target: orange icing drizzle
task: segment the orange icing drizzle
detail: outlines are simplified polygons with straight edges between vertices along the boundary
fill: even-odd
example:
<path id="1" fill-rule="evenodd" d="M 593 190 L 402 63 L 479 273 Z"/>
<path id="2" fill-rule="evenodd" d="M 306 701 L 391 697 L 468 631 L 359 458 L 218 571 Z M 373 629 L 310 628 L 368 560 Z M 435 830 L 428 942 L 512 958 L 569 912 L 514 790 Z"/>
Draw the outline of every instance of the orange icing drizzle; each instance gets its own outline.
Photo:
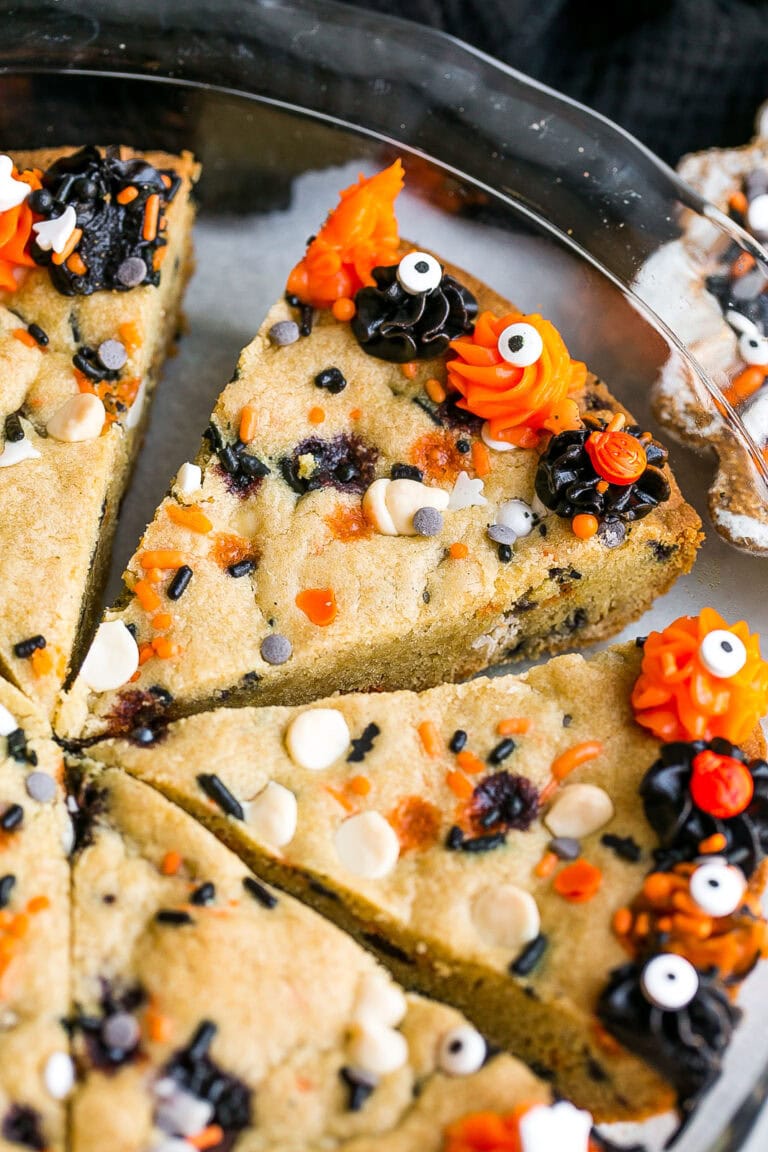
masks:
<path id="1" fill-rule="evenodd" d="M 34 216 L 25 199 L 20 205 L 0 213 L 0 288 L 13 292 L 19 286 L 14 274 L 14 267 L 34 267 L 34 262 L 27 250 L 31 235 Z M 33 191 L 41 188 L 40 172 L 35 169 L 19 173 L 14 166 L 12 173 L 14 178 L 28 184 Z"/>
<path id="2" fill-rule="evenodd" d="M 645 642 L 641 673 L 633 689 L 631 699 L 636 721 L 650 730 L 657 739 L 667 742 L 681 740 L 708 740 L 721 736 L 738 745 L 751 735 L 760 719 L 768 710 L 768 664 L 761 659 L 758 635 L 750 635 L 747 624 L 742 621 L 730 626 L 712 608 L 704 608 L 698 617 L 681 617 L 661 632 L 652 632 Z M 743 642 L 747 653 L 746 664 L 737 674 L 727 679 L 716 678 L 709 673 L 700 660 L 698 650 L 702 640 L 711 630 L 729 630 Z"/>
<path id="3" fill-rule="evenodd" d="M 586 367 L 583 363 L 572 360 L 560 335 L 551 323 L 536 314 L 526 316 L 517 312 L 511 312 L 499 318 L 487 311 L 480 314 L 472 334 L 452 341 L 450 346 L 458 357 L 447 364 L 448 384 L 462 395 L 457 405 L 489 422 L 491 436 L 522 447 L 533 447 L 543 432 L 558 432 L 580 427 L 578 407 L 573 397 L 585 387 Z M 542 354 L 535 363 L 523 368 L 509 363 L 503 359 L 497 348 L 499 336 L 508 325 L 522 321 L 533 326 L 541 336 L 544 346 Z"/>
<path id="4" fill-rule="evenodd" d="M 258 547 L 252 542 L 238 535 L 223 533 L 216 533 L 213 538 L 213 543 L 210 553 L 211 557 L 223 570 L 244 560 L 258 561 L 260 554 Z"/>
<path id="5" fill-rule="evenodd" d="M 325 516 L 325 522 L 334 538 L 342 542 L 348 542 L 370 538 L 373 534 L 373 529 L 359 506 L 346 506 L 339 503 L 332 512 Z"/>
<path id="6" fill-rule="evenodd" d="M 22 941 L 26 938 L 29 932 L 31 918 L 48 909 L 51 903 L 45 895 L 31 898 L 23 911 L 13 912 L 7 909 L 0 911 L 0 1000 L 4 990 L 1 986 L 13 961 L 20 950 Z"/>
<path id="7" fill-rule="evenodd" d="M 410 450 L 409 456 L 410 462 L 422 471 L 426 479 L 441 483 L 454 483 L 461 470 L 467 470 L 467 457 L 458 451 L 455 438 L 450 432 L 443 430 L 435 430 L 424 434 L 415 441 Z"/>
<path id="8" fill-rule="evenodd" d="M 371 178 L 360 177 L 359 181 L 341 192 L 339 205 L 330 213 L 319 232 L 310 243 L 303 258 L 290 273 L 286 290 L 316 308 L 330 308 L 336 300 L 352 298 L 360 288 L 374 283 L 371 274 L 374 267 L 398 263 L 399 237 L 393 203 L 403 186 L 403 168 L 400 159 Z"/>

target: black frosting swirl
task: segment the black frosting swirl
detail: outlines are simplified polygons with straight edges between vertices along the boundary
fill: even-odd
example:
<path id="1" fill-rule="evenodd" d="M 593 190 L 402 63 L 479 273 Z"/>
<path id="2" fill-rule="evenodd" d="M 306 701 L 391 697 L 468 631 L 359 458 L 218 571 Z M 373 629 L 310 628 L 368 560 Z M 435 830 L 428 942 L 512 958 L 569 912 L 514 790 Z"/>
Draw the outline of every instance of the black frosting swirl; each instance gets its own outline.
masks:
<path id="1" fill-rule="evenodd" d="M 648 464 L 641 477 L 634 483 L 627 485 L 610 484 L 605 492 L 597 491 L 601 478 L 593 466 L 585 447 L 590 434 L 605 429 L 606 423 L 598 418 L 585 416 L 583 429 L 566 431 L 554 436 L 539 461 L 535 482 L 536 493 L 543 504 L 560 516 L 570 519 L 581 513 L 592 514 L 602 521 L 635 521 L 647 516 L 656 506 L 669 498 L 670 486 L 662 470 L 668 456 L 667 450 L 654 439 L 644 445 Z M 628 425 L 622 431 L 638 438 L 644 433 L 638 425 Z"/>
<path id="2" fill-rule="evenodd" d="M 725 837 L 726 846 L 720 854 L 750 877 L 768 852 L 768 762 L 758 759 L 750 761 L 739 748 L 721 737 L 708 742 L 676 742 L 663 745 L 658 759 L 644 777 L 640 789 L 646 816 L 661 841 L 661 847 L 653 853 L 659 867 L 667 871 L 680 861 L 691 860 L 699 856 L 699 842 L 719 832 Z M 748 808 L 739 815 L 725 819 L 710 815 L 696 806 L 691 796 L 690 787 L 694 758 L 704 750 L 731 757 L 748 767 L 754 781 L 754 796 Z"/>
<path id="3" fill-rule="evenodd" d="M 402 288 L 397 277 L 398 265 L 376 267 L 372 273 L 377 286 L 360 289 L 355 297 L 356 313 L 351 323 L 352 331 L 363 349 L 372 356 L 396 363 L 405 363 L 417 359 L 430 359 L 445 353 L 451 340 L 471 331 L 478 307 L 475 297 L 452 276 L 444 274 L 437 288 L 427 292 L 412 295 Z"/>
<path id="4" fill-rule="evenodd" d="M 693 1000 L 682 1010 L 668 1012 L 649 1003 L 641 989 L 642 964 L 628 963 L 612 971 L 609 981 L 598 1002 L 597 1015 L 607 1030 L 627 1048 L 655 1068 L 675 1087 L 684 1122 L 690 1115 L 697 1101 L 720 1075 L 723 1055 L 741 1015 L 714 973 L 699 973 L 699 988 Z"/>
<path id="5" fill-rule="evenodd" d="M 159 226 L 153 240 L 143 239 L 145 207 L 150 194 L 159 194 L 161 211 L 173 198 L 181 181 L 173 171 L 163 173 L 140 157 L 121 160 L 117 149 L 107 149 L 105 156 L 94 146 L 86 146 L 75 153 L 57 160 L 42 176 L 43 191 L 31 194 L 30 203 L 35 213 L 48 219 L 58 217 L 69 205 L 75 209 L 77 225 L 83 232 L 76 249 L 87 269 L 82 275 L 72 271 L 65 264 L 53 264 L 51 252 L 42 250 L 33 242 L 30 253 L 37 264 L 47 266 L 55 288 L 63 295 L 88 295 L 102 289 L 126 291 L 141 284 L 159 284 L 160 272 L 153 267 L 153 253 L 167 242 Z M 130 277 L 117 271 L 132 257 L 144 261 L 144 278 L 137 279 L 135 263 Z M 129 186 L 135 188 L 138 194 L 129 203 L 120 204 L 117 195 Z M 170 188 L 163 180 L 164 174 L 170 181 Z"/>

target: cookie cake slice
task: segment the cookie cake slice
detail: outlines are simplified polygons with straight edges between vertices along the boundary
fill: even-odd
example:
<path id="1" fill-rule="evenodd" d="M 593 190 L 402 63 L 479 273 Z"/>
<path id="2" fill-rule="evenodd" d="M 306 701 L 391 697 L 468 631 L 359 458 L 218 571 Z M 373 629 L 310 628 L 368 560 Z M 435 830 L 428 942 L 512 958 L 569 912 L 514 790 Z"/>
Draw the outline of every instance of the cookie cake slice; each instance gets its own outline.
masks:
<path id="1" fill-rule="evenodd" d="M 298 902 L 265 886 L 203 828 L 153 789 L 116 770 L 95 771 L 81 766 L 74 880 L 74 1011 L 71 1022 L 78 1077 L 71 1104 L 71 1152 L 190 1152 L 194 1149 L 251 1152 L 478 1152 L 494 1137 L 524 1152 L 549 1152 L 555 1139 L 570 1152 L 589 1152 L 590 1117 L 567 1103 L 551 1106 L 550 1088 L 507 1055 L 492 1052 L 483 1037 L 455 1011 L 402 991 L 364 949 Z"/>
<path id="2" fill-rule="evenodd" d="M 374 951 L 404 984 L 457 1006 L 490 1039 L 551 1079 L 556 1091 L 603 1120 L 637 1119 L 670 1107 L 676 1097 L 685 1116 L 715 1078 L 738 1015 L 730 995 L 767 947 L 759 900 L 768 845 L 768 763 L 753 756 L 764 748 L 756 723 L 768 710 L 768 666 L 744 623 L 730 627 L 711 609 L 697 618 L 682 618 L 641 645 L 621 645 L 593 658 L 562 656 L 517 677 L 480 678 L 423 692 L 340 696 L 303 708 L 221 709 L 93 745 L 92 757 L 147 781 L 201 820 L 261 875 L 316 907 Z"/>
<path id="3" fill-rule="evenodd" d="M 192 188 L 198 168 L 189 154 L 138 153 L 129 148 L 86 149 L 48 149 L 0 156 L 0 585 L 0 671 L 51 715 L 58 690 L 82 657 L 81 644 L 96 610 L 118 508 L 164 357 L 177 332 L 183 288 L 191 271 Z"/>
<path id="4" fill-rule="evenodd" d="M 65 1152 L 65 1102 L 74 1078 L 65 1023 L 69 1008 L 69 878 L 68 855 L 72 845 L 72 827 L 64 801 L 62 752 L 51 738 L 49 725 L 40 711 L 12 687 L 0 679 L 0 1149 L 4 1152 L 25 1148 Z"/>
<path id="5" fill-rule="evenodd" d="M 403 181 L 398 163 L 348 189 L 289 278 L 287 296 L 273 307 L 216 405 L 197 462 L 184 464 L 125 572 L 126 597 L 105 619 L 86 667 L 61 713 L 60 728 L 74 736 L 129 729 L 160 709 L 179 715 L 220 702 L 300 703 L 336 690 L 419 688 L 464 676 L 506 657 L 530 657 L 609 636 L 638 614 L 692 564 L 700 538 L 700 521 L 679 493 L 661 446 L 638 427 L 583 364 L 572 360 L 559 333 L 540 315 L 525 316 L 471 276 L 399 241 L 393 203 Z"/>

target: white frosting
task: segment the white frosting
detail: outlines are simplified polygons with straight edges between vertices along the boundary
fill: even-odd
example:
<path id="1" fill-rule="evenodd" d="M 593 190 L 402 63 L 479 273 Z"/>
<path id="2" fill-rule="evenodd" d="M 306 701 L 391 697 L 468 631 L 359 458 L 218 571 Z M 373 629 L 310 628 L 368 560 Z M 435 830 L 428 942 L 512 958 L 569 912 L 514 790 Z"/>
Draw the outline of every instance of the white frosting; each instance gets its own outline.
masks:
<path id="1" fill-rule="evenodd" d="M 76 211 L 72 205 L 68 205 L 60 216 L 49 220 L 42 220 L 33 224 L 32 229 L 36 235 L 36 241 L 39 248 L 44 251 L 53 251 L 57 254 L 61 254 L 65 249 L 77 225 Z"/>
<path id="2" fill-rule="evenodd" d="M 5 737 L 14 731 L 18 729 L 19 725 L 17 721 L 13 715 L 4 705 L 0 704 L 0 737 Z"/>
<path id="3" fill-rule="evenodd" d="M 142 378 L 134 400 L 129 409 L 123 421 L 125 428 L 130 430 L 138 426 L 141 420 L 146 400 L 146 380 Z"/>
<path id="4" fill-rule="evenodd" d="M 17 180 L 12 174 L 13 162 L 9 155 L 0 155 L 0 212 L 4 212 L 16 207 L 24 201 L 31 191 L 30 185 L 22 181 Z"/>
<path id="5" fill-rule="evenodd" d="M 0 468 L 13 466 L 26 460 L 39 459 L 41 455 L 31 442 L 26 434 L 23 439 L 13 442 L 6 440 L 3 450 L 0 454 Z"/>

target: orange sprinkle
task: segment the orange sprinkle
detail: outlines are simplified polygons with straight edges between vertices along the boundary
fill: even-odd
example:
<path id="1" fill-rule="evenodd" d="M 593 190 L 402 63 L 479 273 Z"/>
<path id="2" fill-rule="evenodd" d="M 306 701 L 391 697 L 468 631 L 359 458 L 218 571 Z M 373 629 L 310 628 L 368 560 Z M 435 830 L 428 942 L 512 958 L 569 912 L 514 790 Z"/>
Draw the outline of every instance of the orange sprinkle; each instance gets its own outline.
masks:
<path id="1" fill-rule="evenodd" d="M 180 646 L 174 643 L 166 636 L 152 638 L 151 646 L 156 656 L 161 659 L 170 659 L 178 655 L 181 651 Z"/>
<path id="2" fill-rule="evenodd" d="M 699 851 L 703 854 L 718 853 L 723 851 L 727 845 L 727 839 L 723 833 L 716 833 L 703 840 L 699 844 Z"/>
<path id="3" fill-rule="evenodd" d="M 140 566 L 146 570 L 152 568 L 167 569 L 177 569 L 184 565 L 184 556 L 180 551 L 167 549 L 161 549 L 159 550 L 149 550 L 140 554 L 139 559 Z"/>
<path id="4" fill-rule="evenodd" d="M 483 478 L 489 474 L 491 470 L 491 460 L 489 451 L 486 445 L 481 441 L 475 441 L 472 445 L 471 452 L 473 467 L 477 477 Z"/>
<path id="5" fill-rule="evenodd" d="M 371 783 L 368 777 L 361 775 L 356 775 L 349 780 L 348 785 L 350 791 L 356 795 L 365 796 L 369 794 L 371 789 Z"/>
<path id="6" fill-rule="evenodd" d="M 349 813 L 356 812 L 355 804 L 340 790 L 330 785 L 325 785 L 325 790 L 343 809 Z"/>
<path id="7" fill-rule="evenodd" d="M 350 420 L 355 421 L 359 420 L 362 415 L 362 410 L 359 408 L 355 408 L 349 411 L 349 416 Z"/>
<path id="8" fill-rule="evenodd" d="M 137 198 L 138 194 L 138 189 L 134 186 L 127 186 L 118 193 L 116 197 L 117 202 L 122 205 L 127 205 Z"/>
<path id="9" fill-rule="evenodd" d="M 199 506 L 195 505 L 186 506 L 170 504 L 168 508 L 168 515 L 172 522 L 200 534 L 208 534 L 212 529 L 212 523 Z"/>
<path id="10" fill-rule="evenodd" d="M 147 569 L 145 579 L 152 584 L 157 584 L 163 581 L 164 575 L 163 571 L 157 567 L 154 567 Z"/>
<path id="11" fill-rule="evenodd" d="M 195 1135 L 185 1137 L 185 1141 L 201 1152 L 208 1149 L 216 1147 L 224 1141 L 224 1132 L 221 1126 L 213 1123 Z"/>
<path id="12" fill-rule="evenodd" d="M 418 365 L 414 362 L 409 362 L 401 365 L 401 370 L 403 375 L 410 380 L 414 379 L 418 372 Z"/>
<path id="13" fill-rule="evenodd" d="M 577 860 L 563 869 L 555 878 L 554 887 L 558 894 L 569 901 L 575 903 L 585 903 L 592 899 L 600 889 L 603 877 L 600 869 L 585 860 Z"/>
<path id="14" fill-rule="evenodd" d="M 150 242 L 156 239 L 158 228 L 160 205 L 160 197 L 158 193 L 154 193 L 149 196 L 146 202 L 142 233 L 143 239 Z"/>
<path id="15" fill-rule="evenodd" d="M 736 190 L 729 196 L 728 203 L 730 207 L 745 216 L 748 209 L 748 203 L 746 195 L 740 190 Z"/>
<path id="16" fill-rule="evenodd" d="M 734 260 L 730 270 L 733 277 L 740 277 L 746 274 L 755 264 L 755 259 L 749 252 L 743 252 Z"/>
<path id="17" fill-rule="evenodd" d="M 597 491 L 601 494 L 607 492 L 610 486 L 607 480 L 599 480 L 595 487 Z"/>
<path id="18" fill-rule="evenodd" d="M 410 462 L 420 469 L 428 479 L 445 484 L 454 482 L 461 471 L 465 469 L 466 465 L 464 455 L 458 452 L 454 436 L 447 430 L 440 429 L 425 433 L 412 446 L 410 452 Z"/>
<path id="19" fill-rule="evenodd" d="M 762 387 L 765 381 L 768 366 L 751 365 L 735 376 L 723 391 L 723 396 L 731 405 L 736 406 L 742 403 Z"/>
<path id="20" fill-rule="evenodd" d="M 53 670 L 53 658 L 50 649 L 46 647 L 43 649 L 36 649 L 31 655 L 31 666 L 36 677 L 42 677 L 50 674 Z"/>
<path id="21" fill-rule="evenodd" d="M 146 579 L 141 579 L 134 585 L 133 592 L 146 613 L 153 612 L 160 608 L 162 602 L 161 598 L 150 582 Z"/>
<path id="22" fill-rule="evenodd" d="M 462 542 L 455 542 L 448 548 L 449 556 L 453 559 L 466 559 L 469 554 L 469 550 L 466 544 Z"/>
<path id="23" fill-rule="evenodd" d="M 571 524 L 574 535 L 581 539 L 586 540 L 596 535 L 599 527 L 598 520 L 593 514 L 581 513 L 573 517 Z"/>
<path id="24" fill-rule="evenodd" d="M 139 664 L 140 666 L 144 664 L 153 657 L 154 653 L 153 646 L 149 643 L 145 643 L 140 646 L 139 651 Z"/>
<path id="25" fill-rule="evenodd" d="M 472 794 L 474 789 L 472 783 L 462 773 L 455 770 L 450 770 L 446 775 L 446 784 L 455 795 L 461 799 L 469 798 Z"/>
<path id="26" fill-rule="evenodd" d="M 171 614 L 167 612 L 157 613 L 152 620 L 152 626 L 158 630 L 166 630 L 171 627 L 173 620 Z"/>
<path id="27" fill-rule="evenodd" d="M 325 412 L 323 408 L 318 406 L 314 406 L 309 409 L 308 416 L 309 422 L 316 425 L 324 422 L 325 418 Z"/>
<path id="28" fill-rule="evenodd" d="M 166 876 L 175 876 L 180 870 L 182 865 L 183 859 L 181 855 L 178 851 L 168 851 L 163 858 L 160 868 L 161 873 Z"/>
<path id="29" fill-rule="evenodd" d="M 329 588 L 324 589 L 308 589 L 301 592 L 295 598 L 296 606 L 307 616 L 311 623 L 323 627 L 330 625 L 335 619 L 337 615 L 337 605 L 334 591 Z"/>
<path id="30" fill-rule="evenodd" d="M 530 719 L 510 717 L 500 721 L 497 726 L 497 734 L 505 736 L 527 733 L 530 729 L 531 725 Z"/>
<path id="31" fill-rule="evenodd" d="M 66 261 L 67 268 L 76 276 L 83 276 L 87 274 L 88 269 L 79 253 L 73 252 Z"/>
<path id="32" fill-rule="evenodd" d="M 256 434 L 258 422 L 258 413 L 256 407 L 247 403 L 242 409 L 239 428 L 239 437 L 242 442 L 246 444 L 251 443 Z"/>
<path id="33" fill-rule="evenodd" d="M 121 323 L 118 327 L 118 331 L 121 341 L 130 355 L 139 349 L 143 343 L 143 339 L 138 325 L 136 321 L 129 321 Z"/>
<path id="34" fill-rule="evenodd" d="M 341 297 L 333 302 L 332 309 L 332 313 L 336 320 L 343 322 L 349 322 L 354 316 L 356 312 L 356 307 L 354 301 L 347 297 Z"/>
<path id="35" fill-rule="evenodd" d="M 443 742 L 437 727 L 433 721 L 427 720 L 418 725 L 418 732 L 424 749 L 428 756 L 432 757 L 436 757 L 440 756 L 443 750 Z"/>
<path id="36" fill-rule="evenodd" d="M 553 852 L 546 852 L 534 868 L 534 874 L 540 878 L 547 878 L 553 874 L 558 864 L 558 858 Z"/>
<path id="37" fill-rule="evenodd" d="M 167 255 L 168 251 L 167 245 L 163 245 L 156 248 L 153 254 L 152 261 L 153 269 L 156 271 L 160 269 Z"/>
<path id="38" fill-rule="evenodd" d="M 425 390 L 432 401 L 437 404 L 442 403 L 446 398 L 446 391 L 442 384 L 436 378 L 429 378 L 425 384 Z"/>
<path id="39" fill-rule="evenodd" d="M 39 346 L 30 333 L 25 328 L 19 328 L 12 331 L 12 336 L 29 348 L 38 348 Z"/>
<path id="40" fill-rule="evenodd" d="M 585 763 L 596 758 L 601 755 L 604 749 L 602 741 L 587 741 L 574 745 L 554 759 L 551 766 L 551 774 L 555 780 L 562 781 L 575 769 Z"/>
<path id="41" fill-rule="evenodd" d="M 466 749 L 462 749 L 456 756 L 456 760 L 460 767 L 468 774 L 473 775 L 485 771 L 486 766 L 482 760 L 473 753 Z"/>
<path id="42" fill-rule="evenodd" d="M 30 899 L 27 904 L 26 911 L 31 915 L 35 915 L 50 908 L 50 899 L 44 895 L 40 895 Z"/>
<path id="43" fill-rule="evenodd" d="M 66 245 L 61 253 L 54 253 L 52 257 L 52 263 L 58 266 L 63 265 L 76 248 L 82 238 L 82 229 L 76 227 L 72 232 Z"/>
<path id="44" fill-rule="evenodd" d="M 173 1033 L 173 1026 L 170 1018 L 161 1013 L 154 1004 L 150 1004 L 146 1012 L 146 1019 L 147 1029 L 150 1039 L 156 1043 L 166 1043 L 170 1041 Z"/>
<path id="45" fill-rule="evenodd" d="M 629 908 L 624 907 L 617 910 L 613 916 L 612 925 L 614 933 L 618 936 L 626 936 L 630 931 L 632 926 L 633 920 L 632 914 Z"/>

